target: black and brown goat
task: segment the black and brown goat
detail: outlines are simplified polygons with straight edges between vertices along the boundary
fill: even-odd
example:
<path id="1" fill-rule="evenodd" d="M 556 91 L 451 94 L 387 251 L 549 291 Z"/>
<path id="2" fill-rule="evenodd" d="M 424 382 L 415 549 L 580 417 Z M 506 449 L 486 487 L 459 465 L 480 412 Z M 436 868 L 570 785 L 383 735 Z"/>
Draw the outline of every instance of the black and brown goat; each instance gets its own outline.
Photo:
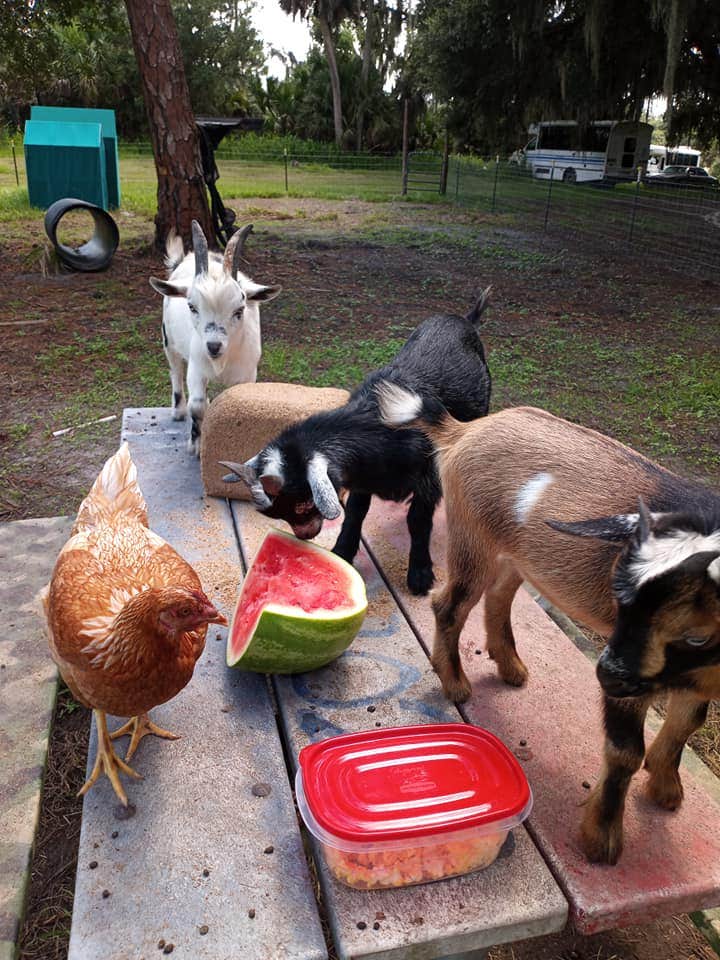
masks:
<path id="1" fill-rule="evenodd" d="M 509 409 L 466 424 L 454 420 L 440 404 L 387 383 L 379 387 L 381 416 L 390 424 L 419 427 L 436 443 L 447 515 L 447 582 L 432 595 L 436 626 L 432 660 L 448 698 L 461 703 L 471 695 L 470 685 L 460 663 L 458 639 L 470 611 L 484 594 L 488 652 L 506 683 L 521 686 L 528 673 L 517 653 L 510 620 L 512 599 L 524 579 L 564 612 L 609 639 L 596 667 L 603 693 L 605 733 L 604 768 L 586 807 L 581 830 L 582 845 L 589 860 L 615 864 L 621 853 L 624 803 L 630 781 L 645 759 L 648 796 L 663 808 L 676 809 L 684 797 L 678 770 L 682 751 L 689 736 L 704 723 L 709 701 L 720 696 L 720 497 L 696 483 L 686 481 L 611 438 L 533 408 Z M 667 720 L 646 755 L 642 730 L 647 708 L 659 692 L 669 692 Z"/>

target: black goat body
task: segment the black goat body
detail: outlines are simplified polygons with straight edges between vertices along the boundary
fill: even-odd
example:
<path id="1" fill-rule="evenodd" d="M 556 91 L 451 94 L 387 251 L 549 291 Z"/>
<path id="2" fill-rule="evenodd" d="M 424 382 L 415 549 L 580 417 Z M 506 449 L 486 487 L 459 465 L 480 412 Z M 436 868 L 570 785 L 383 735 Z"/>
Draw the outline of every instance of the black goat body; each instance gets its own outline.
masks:
<path id="1" fill-rule="evenodd" d="M 321 530 L 323 518 L 332 519 L 340 514 L 339 489 L 348 490 L 343 524 L 333 552 L 352 563 L 359 547 L 362 525 L 373 495 L 397 502 L 411 498 L 407 519 L 411 540 L 407 579 L 410 592 L 425 595 L 434 582 L 429 546 L 434 511 L 442 494 L 431 441 L 417 429 L 394 430 L 380 422 L 375 388 L 379 381 L 392 381 L 424 396 L 437 398 L 459 420 L 468 421 L 488 414 L 491 380 L 477 327 L 491 288 L 486 289 L 468 316 L 437 315 L 421 323 L 388 366 L 369 374 L 343 407 L 317 414 L 287 428 L 246 464 L 226 464 L 234 473 L 227 480 L 243 479 L 250 487 L 256 507 L 265 515 L 288 522 L 297 536 L 311 539 Z"/>

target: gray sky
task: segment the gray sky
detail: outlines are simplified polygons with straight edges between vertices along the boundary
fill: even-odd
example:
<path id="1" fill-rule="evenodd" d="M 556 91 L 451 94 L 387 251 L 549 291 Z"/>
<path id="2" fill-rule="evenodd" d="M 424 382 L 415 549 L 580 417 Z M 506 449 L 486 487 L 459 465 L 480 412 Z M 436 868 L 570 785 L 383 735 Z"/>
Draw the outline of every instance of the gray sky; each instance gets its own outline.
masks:
<path id="1" fill-rule="evenodd" d="M 307 24 L 298 17 L 294 19 L 283 12 L 277 0 L 257 0 L 256 7 L 251 18 L 266 47 L 272 46 L 293 53 L 298 60 L 304 59 L 310 44 L 310 36 Z M 269 72 L 274 76 L 284 77 L 284 66 L 276 57 L 268 61 Z"/>

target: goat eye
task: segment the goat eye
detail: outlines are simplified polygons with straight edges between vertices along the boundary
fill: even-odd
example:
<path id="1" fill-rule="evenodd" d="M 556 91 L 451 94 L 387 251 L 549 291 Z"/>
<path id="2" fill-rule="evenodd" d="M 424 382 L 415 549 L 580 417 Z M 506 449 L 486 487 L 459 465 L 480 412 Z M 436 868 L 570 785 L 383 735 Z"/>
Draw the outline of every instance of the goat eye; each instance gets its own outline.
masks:
<path id="1" fill-rule="evenodd" d="M 240 320 L 243 318 L 244 312 L 244 307 L 241 307 L 235 311 L 233 316 L 236 320 Z"/>
<path id="2" fill-rule="evenodd" d="M 687 644 L 694 647 L 701 647 L 705 645 L 709 642 L 710 637 L 694 636 L 686 636 L 684 639 Z"/>
<path id="3" fill-rule="evenodd" d="M 193 315 L 198 315 L 198 311 L 196 307 L 192 303 L 188 303 L 188 307 L 190 311 Z"/>

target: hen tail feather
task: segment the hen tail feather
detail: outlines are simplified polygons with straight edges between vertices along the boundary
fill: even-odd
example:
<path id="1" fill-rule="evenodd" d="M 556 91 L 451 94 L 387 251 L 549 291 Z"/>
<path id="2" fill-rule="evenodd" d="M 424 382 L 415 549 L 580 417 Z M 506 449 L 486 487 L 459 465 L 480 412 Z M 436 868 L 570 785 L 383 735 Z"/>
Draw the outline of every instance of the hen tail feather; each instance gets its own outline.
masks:
<path id="1" fill-rule="evenodd" d="M 131 458 L 127 442 L 124 442 L 116 454 L 108 459 L 88 494 L 81 505 L 71 534 L 90 531 L 103 518 L 121 513 L 148 526 L 147 506 L 137 481 L 137 469 Z"/>

